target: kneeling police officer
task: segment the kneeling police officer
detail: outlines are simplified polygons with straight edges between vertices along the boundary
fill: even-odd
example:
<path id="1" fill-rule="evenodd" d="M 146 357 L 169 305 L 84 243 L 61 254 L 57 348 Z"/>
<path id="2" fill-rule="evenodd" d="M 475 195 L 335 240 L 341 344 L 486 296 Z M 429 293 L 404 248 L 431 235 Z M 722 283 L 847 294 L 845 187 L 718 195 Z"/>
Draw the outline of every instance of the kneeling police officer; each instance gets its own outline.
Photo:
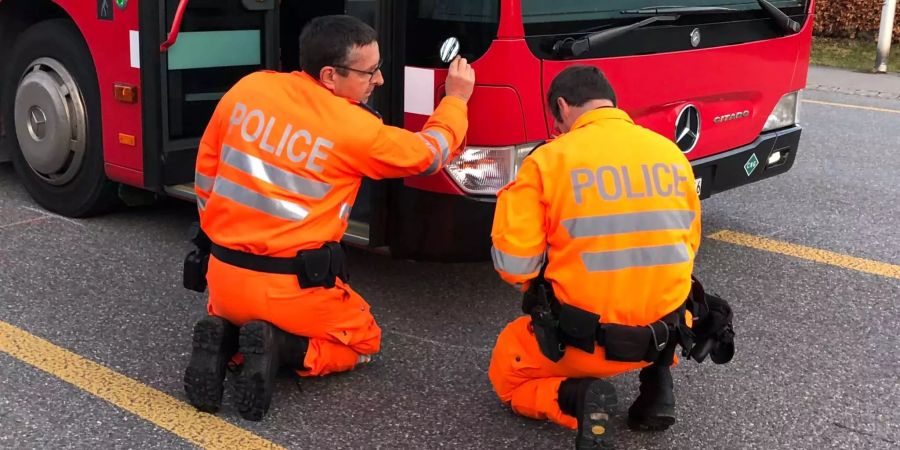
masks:
<path id="1" fill-rule="evenodd" d="M 609 448 L 612 444 L 608 422 L 618 398 L 607 377 L 640 369 L 640 393 L 628 411 L 628 425 L 637 430 L 665 430 L 675 422 L 675 403 L 671 371 L 678 343 L 684 355 L 701 361 L 709 355 L 720 364 L 729 361 L 733 352 L 730 309 L 725 301 L 704 294 L 701 284 L 692 278 L 693 262 L 701 241 L 701 210 L 690 163 L 671 140 L 635 124 L 626 112 L 616 108 L 616 94 L 602 73 L 595 67 L 575 66 L 562 71 L 551 83 L 547 101 L 561 136 L 536 148 L 524 161 L 515 180 L 499 192 L 492 233 L 494 266 L 502 278 L 524 292 L 523 311 L 528 314 L 510 323 L 497 338 L 488 374 L 498 396 L 519 414 L 537 419 L 547 419 L 577 431 L 576 449 Z"/>
<path id="2" fill-rule="evenodd" d="M 363 178 L 381 179 L 434 174 L 461 152 L 468 125 L 467 102 L 474 89 L 474 71 L 462 57 L 450 64 L 445 95 L 420 133 L 388 126 L 365 104 L 375 88 L 383 84 L 381 58 L 374 29 L 351 16 L 326 16 L 311 20 L 300 37 L 302 72 L 282 73 L 262 71 L 244 77 L 222 98 L 201 141 L 197 159 L 195 184 L 202 232 L 195 241 L 199 248 L 185 260 L 185 286 L 200 291 L 209 283 L 208 316 L 195 324 L 192 355 L 183 380 L 189 402 L 201 411 L 216 412 L 221 404 L 226 365 L 236 351 L 244 356 L 235 391 L 239 413 L 247 420 L 261 420 L 271 405 L 275 374 L 283 365 L 303 376 L 319 376 L 350 370 L 380 350 L 381 332 L 366 301 L 350 287 L 341 240 Z"/>

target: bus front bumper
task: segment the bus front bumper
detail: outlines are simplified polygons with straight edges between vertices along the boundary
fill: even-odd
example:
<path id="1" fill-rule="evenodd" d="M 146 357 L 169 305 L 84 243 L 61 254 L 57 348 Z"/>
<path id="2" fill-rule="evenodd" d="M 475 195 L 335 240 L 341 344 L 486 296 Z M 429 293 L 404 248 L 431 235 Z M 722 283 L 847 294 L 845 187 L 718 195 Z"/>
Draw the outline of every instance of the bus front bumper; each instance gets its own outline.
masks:
<path id="1" fill-rule="evenodd" d="M 793 165 L 797 151 L 802 128 L 796 125 L 791 127 L 762 134 L 751 144 L 701 159 L 691 161 L 700 199 L 740 186 L 762 180 L 788 171 Z"/>

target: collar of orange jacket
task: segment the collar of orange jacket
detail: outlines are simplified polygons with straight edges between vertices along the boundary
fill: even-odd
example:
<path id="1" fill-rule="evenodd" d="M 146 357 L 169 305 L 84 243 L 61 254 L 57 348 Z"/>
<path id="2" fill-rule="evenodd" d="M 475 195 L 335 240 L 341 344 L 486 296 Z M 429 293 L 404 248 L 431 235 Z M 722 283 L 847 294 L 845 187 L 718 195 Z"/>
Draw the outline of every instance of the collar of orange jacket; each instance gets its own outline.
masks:
<path id="1" fill-rule="evenodd" d="M 617 119 L 624 120 L 632 124 L 634 123 L 628 114 L 622 110 L 612 107 L 603 107 L 586 112 L 581 115 L 572 126 L 572 130 L 580 128 L 592 123 L 604 120 Z"/>
<path id="2" fill-rule="evenodd" d="M 305 72 L 301 71 L 292 71 L 291 74 L 298 77 L 302 80 L 315 86 L 325 91 L 329 94 L 339 98 L 342 98 L 352 104 L 356 105 L 360 104 L 357 101 L 343 97 L 338 96 L 332 91 L 326 87 L 317 79 L 313 77 L 309 74 Z"/>

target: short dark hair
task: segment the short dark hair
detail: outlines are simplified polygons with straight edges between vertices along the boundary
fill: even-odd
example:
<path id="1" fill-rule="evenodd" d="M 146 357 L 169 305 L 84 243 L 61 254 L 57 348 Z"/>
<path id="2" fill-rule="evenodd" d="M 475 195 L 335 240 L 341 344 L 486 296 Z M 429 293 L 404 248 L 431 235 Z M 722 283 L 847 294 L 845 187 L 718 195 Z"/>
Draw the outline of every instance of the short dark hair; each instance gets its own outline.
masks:
<path id="1" fill-rule="evenodd" d="M 310 21 L 304 28 L 300 37 L 300 69 L 318 79 L 322 67 L 347 65 L 351 50 L 355 47 L 362 47 L 377 41 L 377 34 L 373 28 L 355 17 L 344 15 L 331 15 L 318 17 Z M 337 69 L 342 75 L 346 74 L 344 69 Z"/>
<path id="2" fill-rule="evenodd" d="M 557 99 L 562 98 L 569 104 L 573 106 L 581 106 L 591 100 L 609 100 L 616 106 L 616 95 L 611 85 L 603 73 L 597 67 L 582 65 L 576 65 L 567 68 L 558 74 L 553 80 L 547 95 L 548 105 L 554 117 L 558 122 L 562 122 L 561 115 Z"/>

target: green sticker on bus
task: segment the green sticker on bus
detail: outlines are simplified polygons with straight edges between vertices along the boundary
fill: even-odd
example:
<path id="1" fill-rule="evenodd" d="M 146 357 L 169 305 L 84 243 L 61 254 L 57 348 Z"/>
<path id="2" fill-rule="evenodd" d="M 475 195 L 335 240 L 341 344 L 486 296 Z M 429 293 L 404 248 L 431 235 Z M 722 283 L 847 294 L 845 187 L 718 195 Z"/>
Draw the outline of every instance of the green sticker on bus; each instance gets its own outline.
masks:
<path id="1" fill-rule="evenodd" d="M 754 152 L 745 165 L 743 166 L 748 177 L 753 173 L 759 164 L 759 161 Z"/>

